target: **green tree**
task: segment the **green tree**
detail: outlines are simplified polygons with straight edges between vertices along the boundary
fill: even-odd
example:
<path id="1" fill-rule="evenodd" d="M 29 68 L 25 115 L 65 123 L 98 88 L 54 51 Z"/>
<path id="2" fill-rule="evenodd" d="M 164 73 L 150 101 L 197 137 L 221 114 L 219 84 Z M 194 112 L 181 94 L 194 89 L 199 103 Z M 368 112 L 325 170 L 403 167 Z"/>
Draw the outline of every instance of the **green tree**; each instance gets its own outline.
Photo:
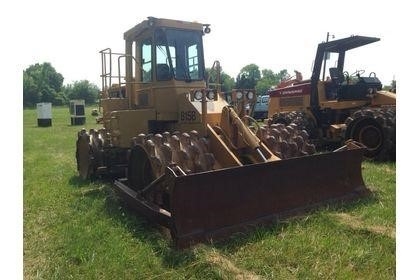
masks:
<path id="1" fill-rule="evenodd" d="M 225 92 L 230 92 L 234 88 L 235 84 L 234 78 L 223 72 L 221 73 L 222 87 L 222 91 Z"/>
<path id="2" fill-rule="evenodd" d="M 390 84 L 389 85 L 385 85 L 383 86 L 383 90 L 390 91 L 396 93 L 396 80 L 392 80 Z"/>
<path id="3" fill-rule="evenodd" d="M 95 84 L 91 83 L 87 80 L 79 80 L 81 81 L 76 81 L 72 84 L 66 85 L 64 88 L 64 94 L 68 100 L 77 99 L 84 99 L 86 104 L 93 104 L 97 101 L 99 93 L 99 89 Z"/>
<path id="4" fill-rule="evenodd" d="M 395 93 L 396 93 L 396 80 L 392 80 L 391 83 L 391 84 L 390 88 L 391 86 L 390 91 L 391 91 Z"/>
<path id="5" fill-rule="evenodd" d="M 257 83 L 255 87 L 256 91 L 258 95 L 262 95 L 266 94 L 268 90 L 272 87 L 278 85 L 279 81 L 286 77 L 288 73 L 286 69 L 281 70 L 279 73 L 274 73 L 272 70 L 268 69 L 264 69 L 260 72 L 262 73 L 262 77 Z"/>
<path id="6" fill-rule="evenodd" d="M 59 92 L 61 91 L 64 79 L 62 75 L 56 71 L 54 67 L 48 62 L 44 62 L 42 65 L 38 63 L 31 65 L 23 71 L 23 106 L 33 106 L 39 102 L 51 102 L 54 104 L 59 96 Z"/>
<path id="7" fill-rule="evenodd" d="M 69 101 L 67 97 L 63 91 L 60 92 L 55 96 L 53 104 L 54 105 L 60 106 L 68 104 L 68 100 Z"/>
<path id="8" fill-rule="evenodd" d="M 32 106 L 37 103 L 40 102 L 41 98 L 41 94 L 38 88 L 37 82 L 35 80 L 31 75 L 24 71 L 23 74 L 23 104 L 25 107 Z"/>
<path id="9" fill-rule="evenodd" d="M 250 64 L 243 67 L 237 77 L 236 82 L 236 88 L 241 89 L 254 89 L 257 83 L 261 78 L 261 73 L 258 66 L 255 64 Z"/>
<path id="10" fill-rule="evenodd" d="M 232 90 L 235 84 L 234 78 L 233 78 L 223 71 L 221 67 L 220 71 L 221 71 L 220 75 L 221 91 L 224 92 L 228 92 Z M 211 71 L 211 69 L 210 68 L 206 68 L 205 71 L 205 77 L 209 77 L 209 82 L 210 84 L 218 82 L 217 81 L 217 72 L 215 71 Z"/>

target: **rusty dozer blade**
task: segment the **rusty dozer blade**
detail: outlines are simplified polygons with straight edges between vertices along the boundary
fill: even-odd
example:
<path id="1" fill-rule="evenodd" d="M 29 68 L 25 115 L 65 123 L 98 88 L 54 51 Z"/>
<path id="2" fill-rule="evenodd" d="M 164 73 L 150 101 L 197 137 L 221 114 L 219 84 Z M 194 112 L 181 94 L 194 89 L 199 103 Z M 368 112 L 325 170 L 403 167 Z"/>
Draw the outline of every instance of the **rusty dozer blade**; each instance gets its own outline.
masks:
<path id="1" fill-rule="evenodd" d="M 165 174 L 150 184 L 142 191 L 136 192 L 126 186 L 125 180 L 117 180 L 114 185 L 117 191 L 123 194 L 128 202 L 143 215 L 155 222 L 169 228 L 176 247 L 183 248 L 202 241 L 222 239 L 227 237 L 236 232 L 242 232 L 255 226 L 300 213 L 325 203 L 355 199 L 370 193 L 363 181 L 361 171 L 361 163 L 363 159 L 363 148 L 355 146 L 350 143 L 346 149 L 330 153 L 315 155 L 228 168 L 188 175 L 177 172 L 176 168 L 167 167 Z M 158 205 L 152 197 L 164 189 L 168 202 L 166 209 Z"/>

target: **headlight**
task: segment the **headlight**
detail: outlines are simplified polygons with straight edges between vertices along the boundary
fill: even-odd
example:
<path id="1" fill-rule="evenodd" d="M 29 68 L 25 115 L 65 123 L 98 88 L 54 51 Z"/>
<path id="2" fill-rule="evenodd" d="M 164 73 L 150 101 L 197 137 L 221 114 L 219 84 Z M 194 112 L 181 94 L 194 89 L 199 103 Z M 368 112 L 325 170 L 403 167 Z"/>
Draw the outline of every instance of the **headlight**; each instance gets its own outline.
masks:
<path id="1" fill-rule="evenodd" d="M 252 100 L 254 97 L 254 92 L 250 91 L 249 92 L 248 90 L 247 95 L 248 100 Z"/>
<path id="2" fill-rule="evenodd" d="M 243 93 L 241 91 L 237 91 L 236 93 L 236 97 L 237 99 L 241 99 L 243 97 Z"/>
<path id="3" fill-rule="evenodd" d="M 203 94 L 201 90 L 196 90 L 194 93 L 194 99 L 197 100 L 202 100 L 203 96 Z"/>
<path id="4" fill-rule="evenodd" d="M 207 98 L 210 100 L 214 100 L 215 96 L 215 92 L 213 90 L 209 90 L 207 93 Z"/>

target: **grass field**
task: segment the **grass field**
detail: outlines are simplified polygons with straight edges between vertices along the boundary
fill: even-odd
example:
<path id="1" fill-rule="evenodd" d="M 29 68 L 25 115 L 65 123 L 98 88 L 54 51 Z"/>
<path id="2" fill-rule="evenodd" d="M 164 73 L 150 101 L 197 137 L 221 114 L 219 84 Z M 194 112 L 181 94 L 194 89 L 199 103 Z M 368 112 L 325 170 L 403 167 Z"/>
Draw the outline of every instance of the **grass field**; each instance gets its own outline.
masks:
<path id="1" fill-rule="evenodd" d="M 394 279 L 396 275 L 396 245 L 395 234 L 396 216 L 395 193 L 396 181 L 395 163 L 363 163 L 363 176 L 366 184 L 373 192 L 373 196 L 354 203 L 325 207 L 304 216 L 277 223 L 269 227 L 260 228 L 248 234 L 239 234 L 227 241 L 214 244 L 202 244 L 188 250 L 180 251 L 173 249 L 170 239 L 160 228 L 127 210 L 115 196 L 107 182 L 82 182 L 77 177 L 75 159 L 74 160 L 76 135 L 81 126 L 71 126 L 68 108 L 53 108 L 53 126 L 45 128 L 37 127 L 36 110 L 23 110 L 23 156 L 24 170 L 23 174 L 24 230 L 24 279 L 31 279 Z M 97 127 L 88 107 L 86 128 Z"/>

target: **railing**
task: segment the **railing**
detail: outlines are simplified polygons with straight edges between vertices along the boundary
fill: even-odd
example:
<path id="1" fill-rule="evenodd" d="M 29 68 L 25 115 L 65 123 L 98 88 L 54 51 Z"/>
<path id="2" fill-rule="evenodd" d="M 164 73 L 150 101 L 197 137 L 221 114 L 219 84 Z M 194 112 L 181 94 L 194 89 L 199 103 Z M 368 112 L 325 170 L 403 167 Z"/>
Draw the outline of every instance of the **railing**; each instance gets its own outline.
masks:
<path id="1" fill-rule="evenodd" d="M 140 65 L 134 56 L 121 53 L 116 53 L 112 52 L 110 48 L 107 48 L 100 51 L 101 57 L 101 61 L 102 67 L 100 76 L 102 81 L 102 93 L 109 91 L 113 84 L 117 83 L 118 87 L 118 96 L 123 97 L 122 90 L 123 92 L 123 86 L 129 84 L 139 84 L 130 78 L 127 82 L 127 76 L 121 74 L 121 58 L 132 59 L 135 63 L 136 68 L 141 69 Z M 114 76 L 113 69 L 113 58 L 117 56 L 117 72 Z M 109 99 L 113 96 L 108 95 Z"/>
<path id="2" fill-rule="evenodd" d="M 113 53 L 110 48 L 107 48 L 100 51 L 101 57 L 101 61 L 102 67 L 100 76 L 102 81 L 102 91 L 104 91 L 111 87 L 113 79 L 114 79 L 118 78 L 119 82 L 121 80 L 121 76 L 119 71 L 118 75 L 113 75 L 112 60 L 113 55 L 125 56 L 124 55 L 126 54 L 118 53 Z"/>
<path id="3" fill-rule="evenodd" d="M 216 61 L 214 61 L 213 65 L 208 74 L 207 81 L 206 80 L 207 87 L 211 88 L 211 86 L 216 87 L 216 89 L 220 94 L 221 90 L 221 79 L 220 75 L 221 75 L 220 67 L 220 63 L 217 59 Z M 211 75 L 215 70 L 216 72 L 216 80 L 214 83 L 210 83 L 210 79 Z"/>

